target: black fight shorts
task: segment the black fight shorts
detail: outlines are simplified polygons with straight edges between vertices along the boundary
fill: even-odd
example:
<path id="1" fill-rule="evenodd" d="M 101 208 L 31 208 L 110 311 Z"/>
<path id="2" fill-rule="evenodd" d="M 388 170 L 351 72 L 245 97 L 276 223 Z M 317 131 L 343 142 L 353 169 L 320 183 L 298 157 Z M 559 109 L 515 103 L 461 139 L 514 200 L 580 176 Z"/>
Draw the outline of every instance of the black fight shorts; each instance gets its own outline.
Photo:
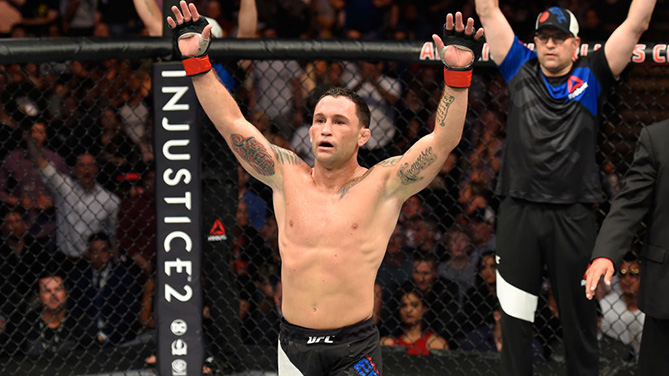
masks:
<path id="1" fill-rule="evenodd" d="M 279 376 L 381 376 L 382 363 L 379 333 L 372 318 L 359 323 L 337 329 L 319 330 L 310 329 L 293 325 L 282 319 L 280 330 L 278 352 L 278 364 Z"/>

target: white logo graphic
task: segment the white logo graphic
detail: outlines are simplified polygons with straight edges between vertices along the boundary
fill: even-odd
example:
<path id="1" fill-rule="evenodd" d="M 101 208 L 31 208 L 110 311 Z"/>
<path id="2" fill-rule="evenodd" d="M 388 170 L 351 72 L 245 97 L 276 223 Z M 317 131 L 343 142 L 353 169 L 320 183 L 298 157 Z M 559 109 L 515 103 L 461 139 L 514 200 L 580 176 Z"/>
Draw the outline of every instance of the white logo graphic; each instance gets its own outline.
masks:
<path id="1" fill-rule="evenodd" d="M 187 325 L 185 321 L 180 319 L 177 319 L 172 322 L 170 326 L 172 333 L 178 336 L 180 336 L 186 333 L 187 331 Z"/>
<path id="2" fill-rule="evenodd" d="M 179 359 L 172 361 L 172 375 L 175 376 L 182 376 L 187 375 L 187 362 L 183 360 Z"/>
<path id="3" fill-rule="evenodd" d="M 173 341 L 171 346 L 172 354 L 172 355 L 179 356 L 183 356 L 187 355 L 187 349 L 188 347 L 186 342 L 180 339 L 176 339 L 178 340 Z"/>
<path id="4" fill-rule="evenodd" d="M 321 342 L 330 344 L 334 343 L 333 340 L 335 336 L 327 336 L 313 337 L 309 336 L 307 343 L 308 344 L 314 344 L 321 343 Z"/>

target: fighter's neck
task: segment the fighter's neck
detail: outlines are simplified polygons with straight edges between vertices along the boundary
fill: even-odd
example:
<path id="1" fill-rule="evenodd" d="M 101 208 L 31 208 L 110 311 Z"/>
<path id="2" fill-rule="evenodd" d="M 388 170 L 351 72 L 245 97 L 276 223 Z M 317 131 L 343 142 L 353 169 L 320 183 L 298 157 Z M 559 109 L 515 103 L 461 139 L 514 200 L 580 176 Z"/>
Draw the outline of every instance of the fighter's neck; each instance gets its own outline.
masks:
<path id="1" fill-rule="evenodd" d="M 317 165 L 312 169 L 312 178 L 316 186 L 328 191 L 337 192 L 344 184 L 348 183 L 353 179 L 363 174 L 366 169 L 355 163 L 350 163 L 346 165 L 332 168 L 328 168 Z"/>

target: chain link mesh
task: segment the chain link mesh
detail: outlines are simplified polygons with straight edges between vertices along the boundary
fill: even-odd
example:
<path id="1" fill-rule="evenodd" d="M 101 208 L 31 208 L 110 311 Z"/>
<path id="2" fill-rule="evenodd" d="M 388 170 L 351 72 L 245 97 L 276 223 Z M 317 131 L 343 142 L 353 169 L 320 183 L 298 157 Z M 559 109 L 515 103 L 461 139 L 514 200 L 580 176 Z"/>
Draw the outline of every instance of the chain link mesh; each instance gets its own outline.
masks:
<path id="1" fill-rule="evenodd" d="M 153 298 L 155 270 L 155 230 L 151 61 L 110 60 L 86 62 L 8 64 L 0 67 L 0 132 L 2 227 L 0 374 L 88 374 L 151 368 L 146 358 L 155 353 Z M 405 203 L 377 280 L 375 319 L 386 344 L 395 343 L 411 298 L 423 301 L 423 328 L 445 339 L 449 350 L 433 350 L 429 356 L 416 346 L 384 346 L 385 375 L 443 374 L 494 375 L 499 359 L 499 307 L 495 296 L 494 231 L 498 199 L 492 193 L 500 163 L 508 100 L 504 83 L 497 69 L 485 65 L 475 69 L 463 139 L 429 187 Z M 271 191 L 236 166 L 220 163 L 233 160 L 219 135 L 209 126 L 204 128 L 204 207 L 235 217 L 229 254 L 211 252 L 203 254 L 204 322 L 211 373 L 275 372 L 281 289 L 277 229 L 273 214 Z M 367 166 L 402 152 L 434 127 L 434 116 L 443 85 L 439 66 L 379 61 L 275 61 L 226 62 L 219 67 L 219 75 L 238 101 L 246 116 L 274 144 L 291 149 L 313 166 L 308 130 L 312 108 L 327 88 L 345 85 L 358 91 L 372 108 L 372 140 L 360 152 L 360 164 Z M 617 86 L 605 100 L 598 151 L 602 180 L 610 199 L 619 191 L 620 180 L 631 161 L 640 127 L 663 119 L 669 106 L 667 66 L 635 65 L 627 69 Z M 643 317 L 622 299 L 629 278 L 623 277 L 598 295 L 602 303 L 602 374 L 633 374 Z M 538 374 L 556 374 L 565 366 L 560 325 L 550 285 L 546 280 L 537 312 L 533 350 Z M 236 209 L 219 197 L 223 188 L 230 197 L 240 197 Z M 609 207 L 606 203 L 597 208 L 601 221 Z M 41 154 L 30 148 L 26 138 L 33 138 Z"/>

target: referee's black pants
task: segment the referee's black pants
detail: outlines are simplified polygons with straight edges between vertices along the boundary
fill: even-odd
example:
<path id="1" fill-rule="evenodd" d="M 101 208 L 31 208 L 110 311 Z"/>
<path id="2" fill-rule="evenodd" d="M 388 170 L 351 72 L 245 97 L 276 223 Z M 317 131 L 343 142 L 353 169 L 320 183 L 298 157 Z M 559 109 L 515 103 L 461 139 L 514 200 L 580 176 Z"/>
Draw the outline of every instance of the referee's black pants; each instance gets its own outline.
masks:
<path id="1" fill-rule="evenodd" d="M 550 204 L 534 203 L 519 199 L 507 198 L 500 205 L 498 220 L 497 243 L 497 290 L 502 312 L 502 349 L 501 353 L 503 374 L 510 376 L 532 375 L 532 342 L 534 317 L 542 284 L 544 265 L 547 267 L 562 326 L 564 346 L 566 351 L 567 375 L 574 376 L 584 375 L 593 376 L 598 375 L 598 346 L 596 334 L 596 302 L 586 299 L 582 282 L 596 238 L 596 226 L 594 213 L 590 205 L 576 204 Z"/>
<path id="2" fill-rule="evenodd" d="M 639 357 L 638 371 L 636 375 L 645 376 L 660 376 L 667 375 L 669 371 L 669 319 L 662 319 L 656 318 L 646 315 L 645 318 Z"/>

